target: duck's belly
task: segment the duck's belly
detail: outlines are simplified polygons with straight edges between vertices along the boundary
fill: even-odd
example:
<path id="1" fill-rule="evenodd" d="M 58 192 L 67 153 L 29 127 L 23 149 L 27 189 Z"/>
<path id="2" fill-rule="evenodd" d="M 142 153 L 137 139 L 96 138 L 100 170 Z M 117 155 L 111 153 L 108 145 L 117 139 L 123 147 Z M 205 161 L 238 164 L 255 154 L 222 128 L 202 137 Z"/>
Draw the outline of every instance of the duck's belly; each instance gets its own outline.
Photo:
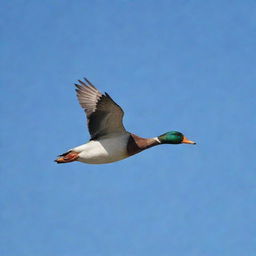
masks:
<path id="1" fill-rule="evenodd" d="M 129 136 L 130 135 L 126 134 L 121 136 L 112 138 L 108 138 L 97 141 L 91 141 L 85 144 L 72 149 L 72 151 L 79 152 L 79 156 L 78 161 L 91 164 L 100 164 L 109 163 L 121 160 L 128 157 L 127 150 L 127 144 Z"/>

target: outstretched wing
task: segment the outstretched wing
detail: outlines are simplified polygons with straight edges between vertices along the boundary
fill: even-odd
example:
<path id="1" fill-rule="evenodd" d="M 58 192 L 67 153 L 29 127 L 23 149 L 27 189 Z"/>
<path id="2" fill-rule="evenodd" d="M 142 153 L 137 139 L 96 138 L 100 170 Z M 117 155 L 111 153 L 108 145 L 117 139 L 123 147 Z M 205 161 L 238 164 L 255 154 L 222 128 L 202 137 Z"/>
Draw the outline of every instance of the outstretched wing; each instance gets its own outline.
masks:
<path id="1" fill-rule="evenodd" d="M 120 106 L 114 102 L 110 96 L 107 93 L 103 94 L 99 91 L 84 77 L 85 82 L 78 80 L 80 84 L 75 84 L 77 88 L 76 90 L 78 99 L 81 106 L 85 111 L 87 117 L 87 121 L 89 132 L 91 136 L 91 140 L 113 133 L 118 133 L 126 131 L 123 125 L 122 121 L 124 113 Z"/>

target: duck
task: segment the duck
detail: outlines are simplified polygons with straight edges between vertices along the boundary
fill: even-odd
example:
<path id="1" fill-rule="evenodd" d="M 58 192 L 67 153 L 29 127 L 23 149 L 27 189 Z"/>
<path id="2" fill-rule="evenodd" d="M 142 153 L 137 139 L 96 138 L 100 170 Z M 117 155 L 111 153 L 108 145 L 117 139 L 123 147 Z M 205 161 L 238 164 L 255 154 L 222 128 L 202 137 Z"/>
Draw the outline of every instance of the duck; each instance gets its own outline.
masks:
<path id="1" fill-rule="evenodd" d="M 127 131 L 123 124 L 123 120 L 124 112 L 120 106 L 110 97 L 108 93 L 101 93 L 88 79 L 84 78 L 84 81 L 78 80 L 79 83 L 75 83 L 78 101 L 85 112 L 87 120 L 87 124 L 90 135 L 90 140 L 86 143 L 79 146 L 75 147 L 60 155 L 54 161 L 59 164 L 64 163 L 68 163 L 76 161 L 89 164 L 102 164 L 111 163 L 122 160 L 155 146 L 165 144 L 196 144 L 195 142 L 188 139 L 181 132 L 175 131 L 170 131 L 156 137 L 150 138 L 144 138 Z"/>

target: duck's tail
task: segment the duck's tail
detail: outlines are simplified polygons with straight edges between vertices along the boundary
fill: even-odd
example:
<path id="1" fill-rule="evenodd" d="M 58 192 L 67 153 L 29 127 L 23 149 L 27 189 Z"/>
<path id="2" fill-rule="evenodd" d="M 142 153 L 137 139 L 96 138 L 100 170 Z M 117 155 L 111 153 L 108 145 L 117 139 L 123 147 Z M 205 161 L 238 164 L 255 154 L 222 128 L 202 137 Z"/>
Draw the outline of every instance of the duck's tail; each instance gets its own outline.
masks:
<path id="1" fill-rule="evenodd" d="M 59 156 L 56 160 L 53 160 L 59 164 L 61 163 L 65 163 L 72 162 L 77 160 L 79 156 L 78 155 L 79 153 L 73 151 L 70 151 L 66 152 L 60 155 Z"/>

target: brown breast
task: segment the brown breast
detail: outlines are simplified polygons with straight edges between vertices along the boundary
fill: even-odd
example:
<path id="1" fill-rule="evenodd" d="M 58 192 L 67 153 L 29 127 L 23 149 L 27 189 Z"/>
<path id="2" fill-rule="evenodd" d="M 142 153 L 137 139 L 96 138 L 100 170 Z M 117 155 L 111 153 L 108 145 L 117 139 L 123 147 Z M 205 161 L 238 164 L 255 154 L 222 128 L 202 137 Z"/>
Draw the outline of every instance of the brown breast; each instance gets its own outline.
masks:
<path id="1" fill-rule="evenodd" d="M 138 136 L 134 134 L 130 134 L 130 136 L 128 140 L 127 148 L 127 152 L 129 156 L 136 154 L 146 149 L 160 144 L 156 139 L 152 138 L 143 138 Z"/>

